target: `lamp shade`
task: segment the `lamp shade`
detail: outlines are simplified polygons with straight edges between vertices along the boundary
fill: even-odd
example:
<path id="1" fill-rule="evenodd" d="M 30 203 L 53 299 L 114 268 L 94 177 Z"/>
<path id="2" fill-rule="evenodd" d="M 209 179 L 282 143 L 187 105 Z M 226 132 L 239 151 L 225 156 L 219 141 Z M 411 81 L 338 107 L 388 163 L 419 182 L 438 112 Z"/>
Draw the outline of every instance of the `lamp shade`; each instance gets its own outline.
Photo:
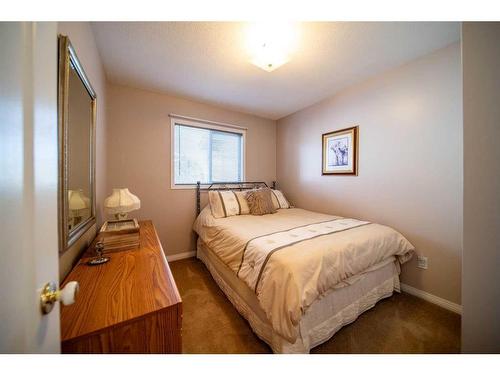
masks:
<path id="1" fill-rule="evenodd" d="M 89 198 L 84 195 L 82 190 L 80 189 L 78 190 L 68 190 L 68 203 L 69 209 L 73 211 L 76 210 L 80 210 L 88 208 L 90 204 L 90 202 Z"/>
<path id="2" fill-rule="evenodd" d="M 138 197 L 134 195 L 126 188 L 115 188 L 112 193 L 109 197 L 105 199 L 104 206 L 107 213 L 112 214 L 120 214 L 130 212 L 136 210 L 140 208 L 140 201 Z"/>

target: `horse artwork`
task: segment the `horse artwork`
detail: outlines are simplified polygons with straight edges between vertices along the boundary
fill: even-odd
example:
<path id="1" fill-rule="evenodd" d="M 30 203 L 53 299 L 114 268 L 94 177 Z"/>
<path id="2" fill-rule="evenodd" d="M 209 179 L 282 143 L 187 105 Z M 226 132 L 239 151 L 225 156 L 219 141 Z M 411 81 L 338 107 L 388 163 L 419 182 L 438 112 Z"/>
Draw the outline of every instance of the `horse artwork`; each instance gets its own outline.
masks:
<path id="1" fill-rule="evenodd" d="M 325 175 L 334 174 L 357 175 L 357 153 L 358 131 L 358 126 L 323 134 L 322 139 L 323 143 L 322 174 Z"/>

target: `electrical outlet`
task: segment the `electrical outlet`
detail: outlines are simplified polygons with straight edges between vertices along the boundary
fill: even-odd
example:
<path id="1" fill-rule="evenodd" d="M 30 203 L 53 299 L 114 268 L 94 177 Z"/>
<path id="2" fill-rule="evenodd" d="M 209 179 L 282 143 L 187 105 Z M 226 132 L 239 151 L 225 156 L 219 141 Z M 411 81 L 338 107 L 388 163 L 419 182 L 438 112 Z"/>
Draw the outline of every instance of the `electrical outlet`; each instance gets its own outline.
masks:
<path id="1" fill-rule="evenodd" d="M 423 269 L 427 269 L 428 267 L 428 258 L 425 256 L 418 256 L 417 259 L 417 267 Z"/>

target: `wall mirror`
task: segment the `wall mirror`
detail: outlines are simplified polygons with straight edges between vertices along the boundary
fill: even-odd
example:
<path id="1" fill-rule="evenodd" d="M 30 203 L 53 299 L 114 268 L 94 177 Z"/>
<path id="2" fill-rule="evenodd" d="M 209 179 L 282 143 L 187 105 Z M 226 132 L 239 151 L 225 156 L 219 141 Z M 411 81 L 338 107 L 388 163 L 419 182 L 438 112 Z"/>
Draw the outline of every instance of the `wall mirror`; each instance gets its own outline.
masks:
<path id="1" fill-rule="evenodd" d="M 58 124 L 59 150 L 59 212 L 60 252 L 64 252 L 83 234 L 96 222 L 95 215 L 95 143 L 96 95 L 68 37 L 60 35 L 58 39 L 59 46 L 58 53 Z"/>

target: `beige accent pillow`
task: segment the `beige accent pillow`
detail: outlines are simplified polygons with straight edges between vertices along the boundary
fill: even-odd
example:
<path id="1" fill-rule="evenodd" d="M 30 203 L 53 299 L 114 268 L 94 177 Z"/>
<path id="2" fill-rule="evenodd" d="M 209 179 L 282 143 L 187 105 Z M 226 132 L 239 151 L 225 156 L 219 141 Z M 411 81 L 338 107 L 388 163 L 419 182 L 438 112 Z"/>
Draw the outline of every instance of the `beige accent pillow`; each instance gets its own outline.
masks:
<path id="1" fill-rule="evenodd" d="M 226 191 L 209 191 L 209 201 L 210 207 L 212 214 L 215 218 L 221 218 L 238 215 L 245 214 L 249 214 L 250 212 L 247 202 L 245 198 L 245 192 L 228 190 Z"/>
<path id="2" fill-rule="evenodd" d="M 262 189 L 252 190 L 247 193 L 246 197 L 250 211 L 250 214 L 255 215 L 259 215 L 272 214 L 276 212 L 272 200 L 272 194 L 271 189 L 267 188 Z"/>
<path id="3" fill-rule="evenodd" d="M 291 206 L 287 199 L 285 197 L 282 191 L 278 190 L 271 189 L 273 205 L 275 209 L 281 209 L 279 208 L 286 209 L 291 208 Z"/>
<path id="4" fill-rule="evenodd" d="M 246 191 L 234 191 L 235 194 L 239 202 L 240 206 L 240 214 L 242 215 L 246 215 L 250 213 L 250 211 L 247 200 L 246 199 Z"/>

